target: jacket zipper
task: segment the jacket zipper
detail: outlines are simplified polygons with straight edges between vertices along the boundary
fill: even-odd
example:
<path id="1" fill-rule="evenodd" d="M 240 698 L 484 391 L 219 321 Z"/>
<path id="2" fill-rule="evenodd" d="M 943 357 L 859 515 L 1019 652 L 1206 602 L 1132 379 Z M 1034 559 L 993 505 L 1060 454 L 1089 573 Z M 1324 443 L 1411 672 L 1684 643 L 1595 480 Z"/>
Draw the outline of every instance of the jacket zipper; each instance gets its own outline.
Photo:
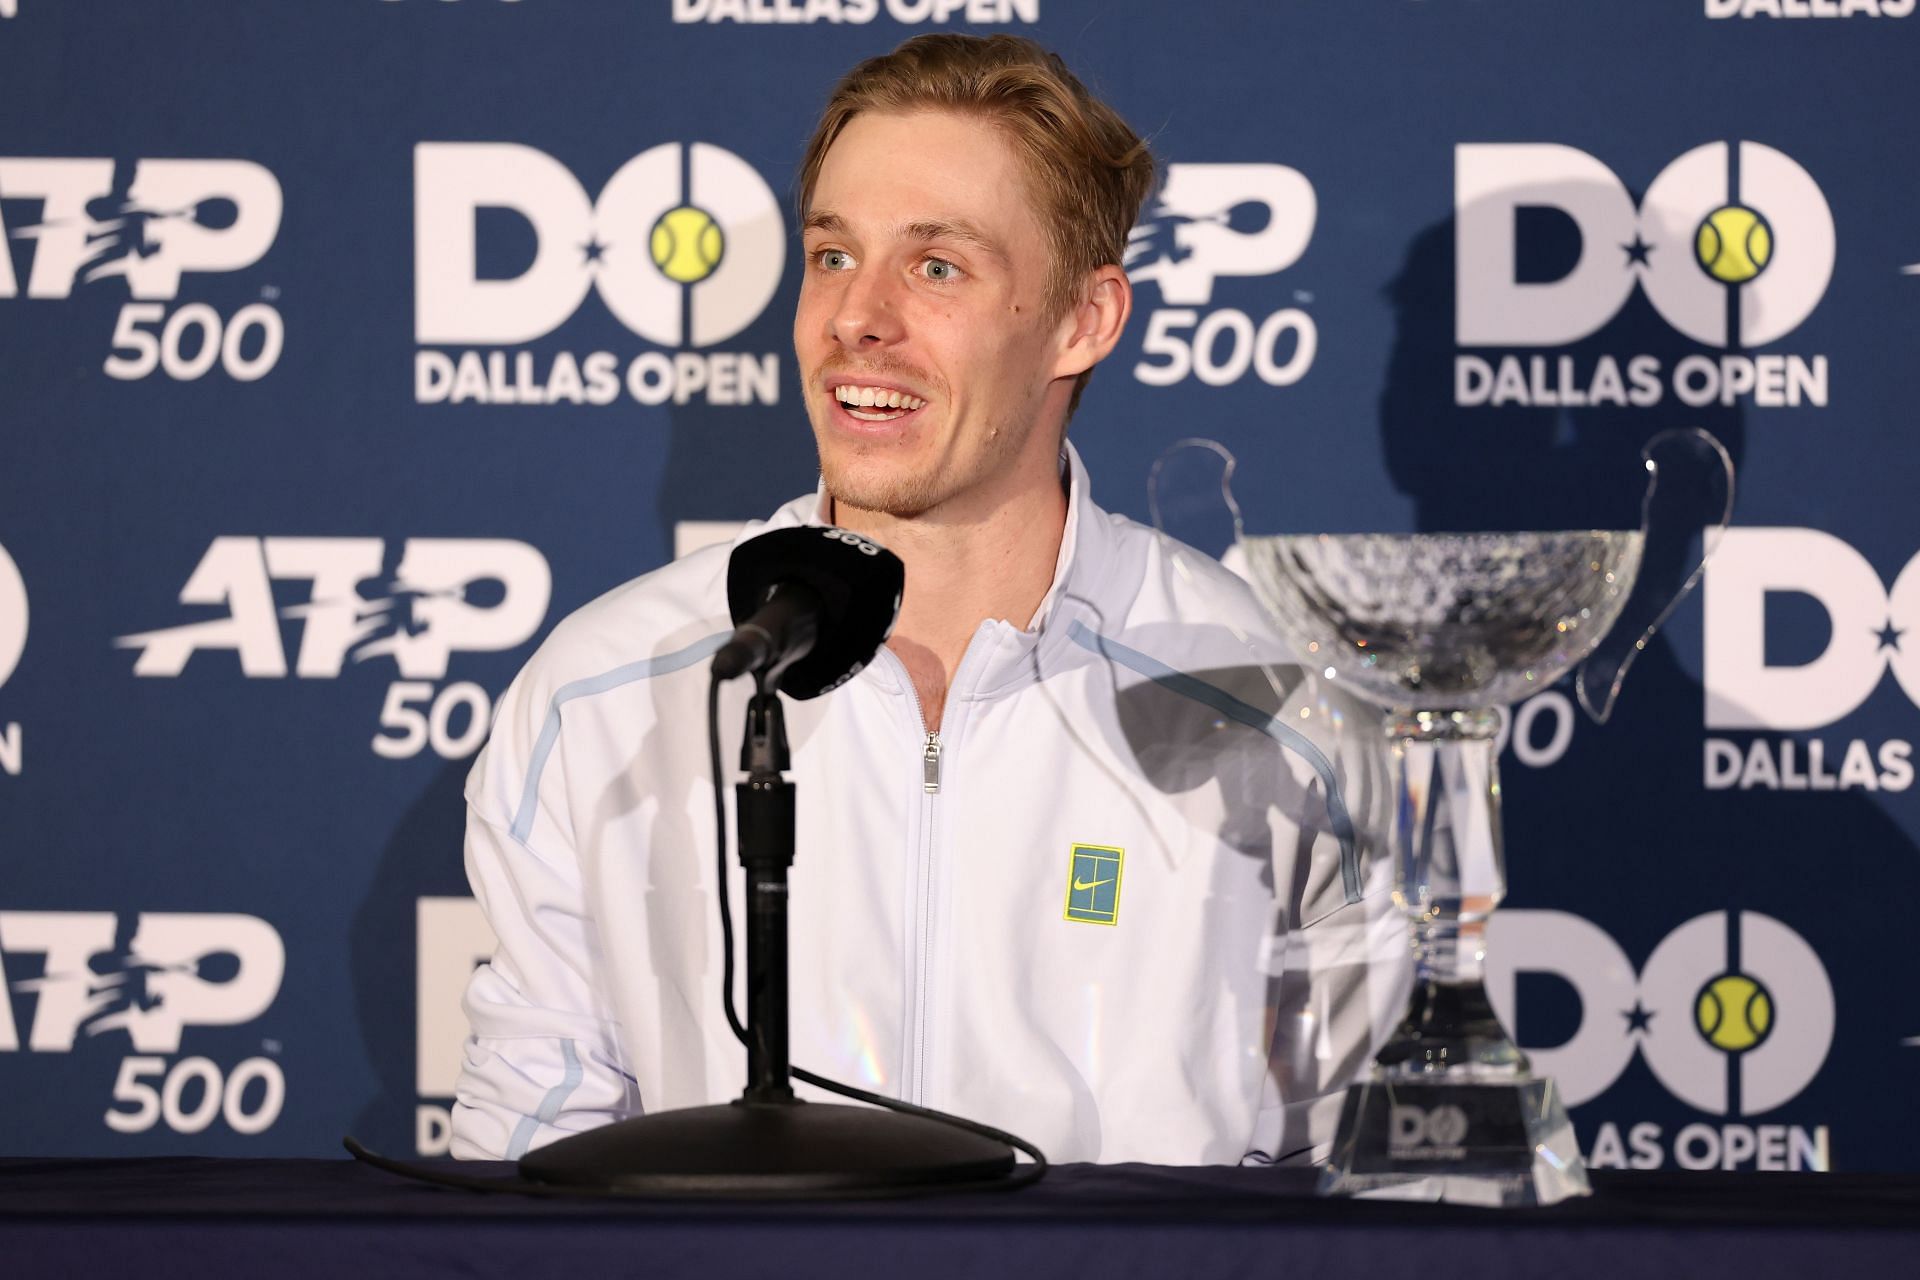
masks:
<path id="1" fill-rule="evenodd" d="M 928 795 L 937 794 L 940 789 L 940 768 L 941 744 L 938 732 L 928 731 L 925 736 L 922 752 L 923 784 L 923 792 Z"/>
<path id="2" fill-rule="evenodd" d="M 927 1007 L 932 934 L 932 889 L 933 799 L 940 787 L 941 743 L 938 732 L 927 729 L 923 705 L 904 664 L 900 664 L 900 675 L 921 734 L 922 789 L 920 827 L 915 870 L 917 877 L 915 901 L 917 956 L 914 976 L 913 1024 L 907 1029 L 913 1043 L 912 1065 L 902 1082 L 905 1100 L 923 1105 L 926 1043 Z"/>

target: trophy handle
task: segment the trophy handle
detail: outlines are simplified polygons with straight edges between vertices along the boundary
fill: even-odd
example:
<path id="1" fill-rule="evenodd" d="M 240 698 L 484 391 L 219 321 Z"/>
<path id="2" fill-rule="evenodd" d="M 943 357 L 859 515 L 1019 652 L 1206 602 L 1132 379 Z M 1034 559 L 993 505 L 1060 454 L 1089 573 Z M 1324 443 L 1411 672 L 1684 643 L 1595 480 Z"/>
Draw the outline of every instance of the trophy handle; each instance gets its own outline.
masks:
<path id="1" fill-rule="evenodd" d="M 1237 458 L 1224 444 L 1208 438 L 1190 437 L 1176 441 L 1161 453 L 1151 466 L 1148 478 L 1148 507 L 1153 526 L 1163 534 L 1198 545 L 1205 543 L 1206 538 L 1184 538 L 1169 525 L 1192 514 L 1203 501 L 1182 493 L 1169 494 L 1165 504 L 1162 498 L 1163 475 L 1176 456 L 1188 450 L 1211 452 L 1222 461 L 1222 469 L 1218 485 L 1220 500 L 1231 517 L 1233 538 L 1229 550 L 1237 548 L 1245 527 L 1242 512 L 1232 492 L 1231 483 L 1237 467 Z"/>
<path id="2" fill-rule="evenodd" d="M 1732 518 L 1736 484 L 1733 460 L 1720 440 L 1702 428 L 1665 430 L 1652 438 L 1641 452 L 1648 479 L 1642 506 L 1642 548 L 1636 584 L 1614 627 L 1580 666 L 1575 679 L 1577 699 L 1596 723 L 1605 723 L 1611 714 L 1628 670 L 1653 636 L 1697 584 Z M 1662 565 L 1676 561 L 1689 563 L 1688 549 L 1695 531 L 1700 530 L 1701 552 L 1677 590 L 1670 597 L 1664 595 Z M 1657 606 L 1650 622 L 1635 625 Z"/>

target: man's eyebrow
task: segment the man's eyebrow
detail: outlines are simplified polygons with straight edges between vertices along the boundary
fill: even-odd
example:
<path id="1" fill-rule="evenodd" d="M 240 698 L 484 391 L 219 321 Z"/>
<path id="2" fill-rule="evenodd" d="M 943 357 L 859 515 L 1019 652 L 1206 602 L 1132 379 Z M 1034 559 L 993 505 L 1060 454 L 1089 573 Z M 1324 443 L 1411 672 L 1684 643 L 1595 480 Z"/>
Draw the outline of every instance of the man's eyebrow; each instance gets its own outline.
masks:
<path id="1" fill-rule="evenodd" d="M 941 219 L 911 221 L 900 229 L 904 237 L 916 241 L 945 241 L 969 245 L 988 253 L 1004 261 L 1007 255 L 997 242 L 980 229 L 965 221 Z"/>
<path id="2" fill-rule="evenodd" d="M 1006 251 L 990 236 L 972 224 L 959 219 L 920 219 L 901 225 L 898 229 L 899 237 L 917 242 L 944 241 L 972 246 L 1005 261 Z M 808 215 L 802 225 L 802 233 L 817 231 L 830 235 L 849 235 L 848 223 L 832 210 L 817 210 Z"/>
<path id="3" fill-rule="evenodd" d="M 838 214 L 825 210 L 809 212 L 802 225 L 802 233 L 816 230 L 835 235 L 845 235 L 847 228 L 844 220 Z"/>

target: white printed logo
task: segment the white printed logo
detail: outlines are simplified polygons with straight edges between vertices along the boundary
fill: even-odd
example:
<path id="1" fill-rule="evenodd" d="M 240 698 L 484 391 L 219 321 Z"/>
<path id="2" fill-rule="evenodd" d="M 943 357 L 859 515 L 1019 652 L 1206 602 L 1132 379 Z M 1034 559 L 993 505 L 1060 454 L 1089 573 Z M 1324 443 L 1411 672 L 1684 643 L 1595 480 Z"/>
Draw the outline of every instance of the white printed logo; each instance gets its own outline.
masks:
<path id="1" fill-rule="evenodd" d="M 142 913 L 129 919 L 106 912 L 0 912 L 0 983 L 5 983 L 4 956 L 30 952 L 44 955 L 43 977 L 12 982 L 7 989 L 37 996 L 24 1047 L 33 1052 L 68 1052 L 80 1038 L 124 1030 L 133 1048 L 143 1053 L 177 1053 L 186 1026 L 235 1026 L 261 1016 L 277 997 L 284 969 L 284 947 L 278 934 L 267 922 L 245 915 Z M 10 1000 L 0 1000 L 0 1052 L 23 1048 Z"/>
<path id="2" fill-rule="evenodd" d="M 337 677 L 350 656 L 355 662 L 381 655 L 391 656 L 404 677 L 434 679 L 446 676 L 451 653 L 507 650 L 530 639 L 545 617 L 552 579 L 544 555 L 528 544 L 508 540 L 409 538 L 392 579 L 381 581 L 387 545 L 379 538 L 216 537 L 180 592 L 182 605 L 225 605 L 227 617 L 119 637 L 116 646 L 141 650 L 132 670 L 142 677 L 178 677 L 193 654 L 205 650 L 233 650 L 248 678 L 285 677 L 289 668 L 278 621 L 283 617 L 304 621 L 294 674 L 307 679 Z M 275 580 L 311 583 L 310 602 L 276 611 L 271 586 Z M 499 600 L 483 605 L 468 599 L 485 582 L 499 585 Z M 376 584 L 374 596 L 361 594 L 368 583 Z"/>
<path id="3" fill-rule="evenodd" d="M 1714 20 L 1763 17 L 1780 19 L 1841 18 L 1860 16 L 1900 18 L 1914 13 L 1916 0 L 1704 0 L 1704 17 Z"/>
<path id="4" fill-rule="evenodd" d="M 11 239 L 34 244 L 23 293 L 27 299 L 59 300 L 70 297 L 75 287 L 119 277 L 132 300 L 120 309 L 102 371 L 119 380 L 139 380 L 159 370 L 174 380 L 195 380 L 218 366 L 236 381 L 255 381 L 270 372 L 281 354 L 285 330 L 278 310 L 264 302 L 251 303 L 224 317 L 204 302 L 190 302 L 172 311 L 164 304 L 178 297 L 186 275 L 237 271 L 257 263 L 274 244 L 282 217 L 282 190 L 274 174 L 256 162 L 228 159 L 142 159 L 128 164 L 105 158 L 0 157 L 0 199 L 40 201 L 40 222 L 8 228 L 0 220 L 0 245 Z M 9 253 L 0 252 L 0 300 L 21 296 L 22 290 Z"/>
<path id="5" fill-rule="evenodd" d="M 147 301 L 176 298 L 186 272 L 233 272 L 256 263 L 274 243 L 281 220 L 282 192 L 276 177 L 263 166 L 244 160 L 141 159 L 129 168 L 107 158 L 36 158 L 0 157 L 0 198 L 43 201 L 40 222 L 11 229 L 10 236 L 36 244 L 25 292 L 32 299 L 68 298 L 76 282 L 89 283 L 111 276 L 125 277 L 130 297 Z M 8 255 L 0 254 L 0 299 L 18 296 L 19 285 Z"/>
<path id="6" fill-rule="evenodd" d="M 1770 146 L 1746 141 L 1738 144 L 1738 190 L 1731 183 L 1732 150 L 1720 141 L 1686 152 L 1654 177 L 1637 209 L 1629 190 L 1605 164 L 1585 152 L 1560 144 L 1464 144 L 1456 148 L 1457 341 L 1464 346 L 1551 346 L 1577 342 L 1604 327 L 1623 307 L 1637 284 L 1669 325 L 1696 341 L 1713 347 L 1759 347 L 1789 334 L 1811 314 L 1827 290 L 1836 258 L 1832 212 L 1818 185 L 1798 163 Z M 1577 225 L 1582 245 L 1576 265 L 1559 280 L 1538 283 L 1517 281 L 1516 211 L 1531 207 L 1557 208 Z M 1737 288 L 1737 332 L 1728 327 L 1728 288 Z M 1737 229 L 1743 240 L 1730 248 L 1724 237 Z"/>
<path id="7" fill-rule="evenodd" d="M 288 651 L 281 634 L 282 618 L 302 624 L 291 674 L 308 679 L 337 678 L 348 663 L 388 656 L 403 678 L 390 685 L 378 720 L 385 732 L 371 739 L 374 752 L 388 759 L 413 758 L 429 746 L 442 758 L 461 758 L 478 750 L 491 724 L 492 698 L 482 686 L 465 681 L 434 687 L 448 672 L 452 653 L 504 652 L 530 640 L 545 619 L 551 593 L 551 571 L 543 554 L 528 544 L 511 540 L 412 538 L 400 544 L 397 562 L 388 570 L 388 544 L 380 538 L 316 538 L 224 536 L 215 538 L 179 593 L 181 605 L 224 607 L 225 616 L 118 637 L 115 646 L 140 650 L 132 671 L 140 677 L 178 677 L 196 652 L 230 650 L 248 678 L 279 678 L 289 675 Z M 274 582 L 308 582 L 309 600 L 277 610 Z"/>
<path id="8" fill-rule="evenodd" d="M 1502 1023 L 1514 1026 L 1516 974 L 1522 970 L 1555 974 L 1574 986 L 1583 1018 L 1572 1038 L 1560 1046 L 1526 1049 L 1537 1074 L 1554 1077 L 1568 1106 L 1577 1106 L 1606 1092 L 1638 1052 L 1667 1091 L 1693 1108 L 1715 1115 L 1763 1113 L 1785 1105 L 1807 1088 L 1825 1063 L 1835 1030 L 1835 1002 L 1828 974 L 1814 949 L 1786 924 L 1756 912 L 1739 912 L 1737 957 L 1729 934 L 1735 920 L 1728 912 L 1708 913 L 1684 923 L 1655 948 L 1639 976 L 1615 940 L 1598 926 L 1574 914 L 1543 910 L 1505 910 L 1494 915 L 1488 929 L 1486 988 Z"/>
<path id="9" fill-rule="evenodd" d="M 4 687 L 16 668 L 27 640 L 29 617 L 27 596 L 23 580 L 16 565 L 4 547 L 0 545 L 0 687 Z"/>
<path id="10" fill-rule="evenodd" d="M 1285 165 L 1174 163 L 1149 216 L 1131 231 L 1123 263 L 1133 283 L 1154 283 L 1165 306 L 1148 314 L 1142 354 L 1164 358 L 1164 364 L 1142 360 L 1134 367 L 1137 379 L 1152 386 L 1172 386 L 1192 375 L 1208 386 L 1235 383 L 1251 369 L 1269 385 L 1292 385 L 1310 369 L 1317 347 L 1317 329 L 1309 314 L 1296 308 L 1279 309 L 1258 322 L 1238 308 L 1219 308 L 1203 314 L 1194 308 L 1209 304 L 1220 278 L 1263 277 L 1281 272 L 1298 262 L 1311 240 L 1318 212 L 1314 188 L 1302 174 Z"/>
<path id="11" fill-rule="evenodd" d="M 1389 1114 L 1389 1147 L 1396 1155 L 1417 1156 L 1422 1154 L 1441 1159 L 1456 1153 L 1468 1134 L 1470 1123 L 1466 1112 L 1459 1106 L 1444 1103 L 1430 1109 L 1406 1104 L 1393 1104 Z"/>
<path id="12" fill-rule="evenodd" d="M 1706 723 L 1712 729 L 1804 730 L 1823 727 L 1850 715 L 1875 691 L 1889 667 L 1910 699 L 1920 705 L 1920 555 L 1909 561 L 1887 591 L 1874 567 L 1848 543 L 1824 531 L 1800 528 L 1735 528 L 1727 531 L 1709 564 L 1704 586 Z M 1828 613 L 1832 631 L 1825 651 L 1800 666 L 1768 665 L 1765 653 L 1765 606 L 1768 593 L 1795 592 L 1815 599 Z"/>
<path id="13" fill-rule="evenodd" d="M 883 0 L 672 0 L 671 15 L 674 23 L 787 24 L 823 22 L 865 25 L 882 13 Z M 1037 23 L 1040 16 L 1040 0 L 884 0 L 884 11 L 893 20 L 904 25 L 961 21 L 973 24 Z"/>
<path id="14" fill-rule="evenodd" d="M 416 906 L 416 1089 L 422 1099 L 453 1098 L 462 1064 L 468 1025 L 461 1001 L 476 966 L 492 957 L 497 942 L 482 910 L 472 897 L 418 898 Z M 421 1101 L 416 1108 L 416 1153 L 425 1156 L 446 1155 L 450 1142 L 450 1117 L 446 1105 Z"/>
<path id="15" fill-rule="evenodd" d="M 593 201 L 567 168 L 534 147 L 497 143 L 422 143 L 415 149 L 416 337 L 421 344 L 520 343 L 540 338 L 566 322 L 593 288 L 628 329 L 659 346 L 707 346 L 737 334 L 755 320 L 771 300 L 781 279 L 786 241 L 779 204 L 761 176 L 739 156 L 707 143 L 657 145 L 623 164 Z M 538 245 L 532 265 L 512 280 L 479 279 L 474 214 L 480 208 L 508 208 L 528 220 Z"/>

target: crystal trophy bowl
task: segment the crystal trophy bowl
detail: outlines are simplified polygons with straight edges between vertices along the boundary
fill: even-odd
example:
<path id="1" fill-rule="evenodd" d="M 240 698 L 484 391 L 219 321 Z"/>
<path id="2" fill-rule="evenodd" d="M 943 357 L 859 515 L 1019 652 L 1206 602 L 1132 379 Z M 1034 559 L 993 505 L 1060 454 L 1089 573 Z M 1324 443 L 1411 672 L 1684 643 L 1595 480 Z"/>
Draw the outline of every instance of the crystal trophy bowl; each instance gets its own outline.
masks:
<path id="1" fill-rule="evenodd" d="M 1415 975 L 1408 1009 L 1366 1072 L 1347 1092 L 1321 1191 L 1513 1206 L 1547 1204 L 1589 1191 L 1586 1170 L 1565 1108 L 1552 1079 L 1537 1076 L 1491 1008 L 1483 983 L 1486 923 L 1506 892 L 1496 745 L 1505 707 L 1574 674 L 1579 701 L 1599 722 L 1607 719 L 1629 664 L 1697 580 L 1731 513 L 1734 470 L 1725 449 L 1705 431 L 1683 430 L 1658 435 L 1643 454 L 1648 480 L 1640 530 L 1261 536 L 1246 534 L 1230 488 L 1234 459 L 1221 445 L 1196 440 L 1226 460 L 1220 491 L 1233 522 L 1248 578 L 1303 665 L 1381 708 L 1393 775 L 1388 849 L 1394 866 L 1394 903 L 1408 918 Z M 1666 582 L 1645 588 L 1644 564 L 1660 563 Z M 1159 523 L 1159 465 L 1149 495 Z M 1694 564 L 1676 592 L 1672 570 Z"/>

